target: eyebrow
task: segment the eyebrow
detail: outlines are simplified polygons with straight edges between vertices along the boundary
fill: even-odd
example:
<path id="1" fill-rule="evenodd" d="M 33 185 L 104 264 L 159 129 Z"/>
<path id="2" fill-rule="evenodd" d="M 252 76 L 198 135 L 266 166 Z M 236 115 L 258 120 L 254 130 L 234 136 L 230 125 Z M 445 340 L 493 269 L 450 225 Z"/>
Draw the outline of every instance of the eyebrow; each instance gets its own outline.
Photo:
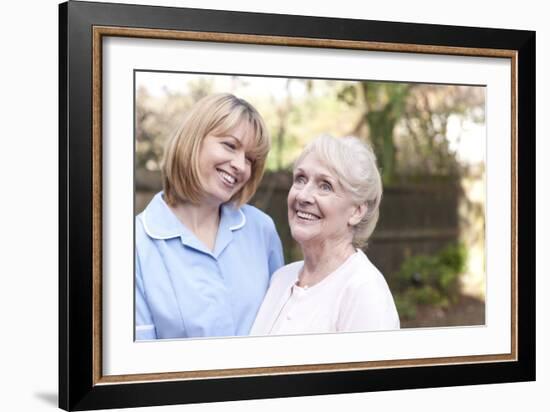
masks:
<path id="1" fill-rule="evenodd" d="M 220 138 L 231 138 L 237 142 L 238 142 L 239 145 L 242 145 L 242 141 L 240 139 L 233 135 L 228 133 L 224 133 L 215 137 Z"/>
<path id="2" fill-rule="evenodd" d="M 221 138 L 231 138 L 235 141 L 239 148 L 245 147 L 246 151 L 247 154 L 253 156 L 255 161 L 256 160 L 258 152 L 256 146 L 255 148 L 254 144 L 250 145 L 250 143 L 246 148 L 243 144 L 242 140 L 241 140 L 235 136 L 229 133 L 224 133 L 222 134 L 214 137 Z"/>
<path id="3" fill-rule="evenodd" d="M 335 183 L 339 181 L 335 178 L 329 175 L 323 174 L 318 175 L 325 180 L 329 181 L 331 183 Z"/>
<path id="4" fill-rule="evenodd" d="M 217 137 L 224 138 L 232 138 L 236 140 L 240 141 L 237 137 L 231 134 L 227 133 L 224 133 Z"/>
<path id="5" fill-rule="evenodd" d="M 332 182 L 337 182 L 338 180 L 334 177 L 333 176 L 322 173 L 317 175 L 314 177 L 319 177 L 323 179 L 328 180 Z M 299 173 L 297 172 L 306 173 L 305 170 L 299 167 L 297 167 L 294 171 L 294 173 Z"/>

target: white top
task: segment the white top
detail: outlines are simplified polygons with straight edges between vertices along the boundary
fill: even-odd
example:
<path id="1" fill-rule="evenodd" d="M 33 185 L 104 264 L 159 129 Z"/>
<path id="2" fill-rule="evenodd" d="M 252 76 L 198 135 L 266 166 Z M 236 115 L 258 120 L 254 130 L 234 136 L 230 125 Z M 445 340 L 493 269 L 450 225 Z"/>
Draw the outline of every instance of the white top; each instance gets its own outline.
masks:
<path id="1" fill-rule="evenodd" d="M 303 266 L 303 261 L 295 262 L 281 268 L 273 274 L 269 289 L 264 299 L 251 330 L 250 335 L 296 334 L 383 330 L 399 329 L 400 325 L 398 314 L 390 291 L 384 277 L 361 250 L 351 256 L 337 269 L 320 282 L 309 288 L 296 286 L 298 275 Z"/>

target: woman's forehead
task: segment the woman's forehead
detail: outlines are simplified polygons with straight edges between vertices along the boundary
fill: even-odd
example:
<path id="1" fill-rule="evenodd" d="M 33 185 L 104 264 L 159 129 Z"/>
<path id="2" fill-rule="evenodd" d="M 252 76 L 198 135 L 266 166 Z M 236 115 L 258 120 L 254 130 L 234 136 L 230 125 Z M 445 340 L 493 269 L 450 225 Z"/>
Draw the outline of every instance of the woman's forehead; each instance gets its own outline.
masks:
<path id="1" fill-rule="evenodd" d="M 294 170 L 296 171 L 301 170 L 316 174 L 329 176 L 335 178 L 337 177 L 335 172 L 333 168 L 324 160 L 317 154 L 312 152 L 306 155 L 300 162 L 295 165 Z"/>
<path id="2" fill-rule="evenodd" d="M 311 168 L 311 167 L 328 169 L 327 162 L 323 159 L 315 152 L 310 152 L 300 159 L 300 161 L 295 165 L 295 169 L 300 168 Z"/>
<path id="3" fill-rule="evenodd" d="M 219 137 L 232 137 L 242 142 L 253 141 L 254 131 L 252 125 L 248 122 L 243 120 L 232 126 L 223 125 L 216 128 L 209 134 Z"/>

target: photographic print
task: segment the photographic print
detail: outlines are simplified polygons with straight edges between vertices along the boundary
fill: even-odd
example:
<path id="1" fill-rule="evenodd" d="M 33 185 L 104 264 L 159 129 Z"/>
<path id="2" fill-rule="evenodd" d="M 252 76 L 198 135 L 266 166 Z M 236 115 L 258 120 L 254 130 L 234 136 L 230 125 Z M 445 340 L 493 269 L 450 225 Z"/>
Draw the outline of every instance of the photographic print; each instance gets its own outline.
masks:
<path id="1" fill-rule="evenodd" d="M 266 281 L 280 266 L 304 260 L 301 248 L 292 235 L 286 201 L 294 179 L 292 170 L 295 162 L 308 143 L 323 135 L 343 137 L 354 136 L 373 150 L 380 179 L 380 216 L 374 224 L 369 241 L 362 244 L 372 262 L 357 282 L 347 273 L 344 285 L 337 281 L 338 274 L 321 272 L 320 287 L 306 290 L 320 296 L 305 304 L 306 324 L 294 326 L 296 318 L 287 327 L 298 333 L 359 331 L 421 327 L 485 325 L 485 133 L 485 87 L 479 86 L 251 76 L 145 71 L 135 71 L 136 161 L 136 193 L 135 210 L 146 228 L 141 236 L 154 237 L 155 216 L 142 214 L 147 207 L 154 214 L 154 197 L 163 190 L 162 160 L 167 154 L 167 147 L 193 106 L 208 96 L 224 93 L 242 97 L 261 113 L 272 142 L 265 163 L 265 173 L 249 203 L 273 219 L 283 252 L 273 264 L 279 266 L 262 278 L 254 276 L 260 269 L 242 268 L 235 264 L 220 264 L 214 279 L 225 279 L 222 266 L 229 266 L 244 274 L 241 284 L 235 281 L 234 289 L 246 289 L 246 284 L 256 281 L 260 289 L 254 303 L 249 302 L 235 290 L 227 294 L 244 305 L 239 312 L 231 313 L 237 303 L 230 300 L 229 307 L 222 304 L 215 320 L 198 321 L 207 307 L 228 299 L 220 296 L 212 297 L 216 290 L 228 291 L 223 285 L 213 284 L 208 291 L 196 292 L 207 296 L 202 303 L 198 297 L 194 307 L 186 307 L 192 299 L 185 293 L 194 287 L 183 281 L 178 291 L 179 277 L 196 277 L 208 270 L 182 266 L 165 275 L 171 288 L 145 281 L 148 270 L 157 280 L 167 262 L 155 260 L 149 252 L 147 263 L 138 257 L 141 276 L 136 288 L 138 298 L 136 336 L 157 338 L 248 335 L 267 289 Z M 262 325 L 269 319 L 276 320 L 300 309 L 302 304 L 291 310 L 303 288 L 293 288 L 296 278 L 290 274 L 290 280 L 273 289 L 253 333 L 273 333 L 270 325 Z M 206 245 L 197 246 L 192 242 L 200 242 L 179 219 L 173 222 L 177 256 L 194 247 L 200 254 L 209 255 Z M 369 268 L 377 277 L 383 276 L 393 294 L 385 304 L 373 308 L 360 300 L 375 301 L 387 292 L 386 288 L 373 296 L 368 291 L 358 292 L 367 282 Z M 153 325 L 153 313 L 163 309 L 172 296 L 177 296 L 173 304 L 172 322 L 179 331 L 147 332 Z M 251 246 L 240 246 L 240 261 L 246 261 L 262 251 L 254 252 Z M 167 289 L 166 295 L 158 295 L 161 302 L 147 301 L 150 288 Z M 224 314 L 230 317 L 231 329 L 216 329 L 214 325 Z M 319 209 L 315 199 L 306 200 L 306 209 Z M 196 335 L 183 330 L 198 322 Z M 351 318 L 342 319 L 344 310 L 357 311 Z M 181 230 L 193 239 L 182 245 Z M 351 297 L 360 301 L 348 308 L 345 304 Z M 193 167 L 190 157 L 181 169 Z M 163 200 L 157 199 L 165 211 L 170 209 Z M 328 232 L 319 238 L 324 243 L 332 232 Z M 194 319 L 184 312 L 198 312 Z M 220 145 L 232 145 L 220 138 Z M 354 158 L 345 158 L 343 163 L 353 162 Z M 202 289 L 209 280 L 201 279 Z M 161 244 L 168 243 L 165 235 Z"/>
<path id="2" fill-rule="evenodd" d="M 511 62 L 498 58 L 404 54 L 390 52 L 196 41 L 195 37 L 185 41 L 107 36 L 102 42 L 103 126 L 102 130 L 103 172 L 113 176 L 103 186 L 103 220 L 117 224 L 103 226 L 102 326 L 103 372 L 107 380 L 129 375 L 147 379 L 170 376 L 214 376 L 221 370 L 240 374 L 280 372 L 280 368 L 366 368 L 369 361 L 394 366 L 407 362 L 455 362 L 466 357 L 514 357 L 512 324 L 514 273 L 509 241 L 512 229 L 490 223 L 508 221 L 514 205 L 508 201 L 513 186 L 493 183 L 511 171 L 511 164 L 495 162 L 483 172 L 483 160 L 496 151 L 512 153 L 511 123 L 497 121 L 509 114 Z M 477 167 L 480 222 L 465 224 L 481 241 L 477 291 L 495 299 L 478 298 L 478 319 L 459 325 L 433 321 L 466 294 L 466 254 L 476 257 L 476 247 L 460 245 L 460 213 L 466 213 L 459 194 L 461 173 Z M 156 176 L 157 185 L 146 194 L 139 191 L 141 175 Z M 458 157 L 458 144 L 464 159 L 469 135 L 463 130 L 478 131 L 479 136 L 470 137 L 472 167 Z M 311 270 L 311 256 L 324 259 L 321 271 Z M 419 326 L 423 311 L 435 313 L 427 325 Z M 163 77 L 180 85 L 173 91 L 168 83 L 152 86 Z M 155 122 L 154 110 L 175 120 Z M 493 198 L 484 211 L 483 196 Z M 157 133 L 163 141 L 144 139 Z M 503 145 L 502 136 L 510 136 L 510 145 Z M 149 146 L 157 155 L 139 151 Z M 406 212 L 423 199 L 416 212 Z M 346 141 L 351 134 L 358 144 Z"/>

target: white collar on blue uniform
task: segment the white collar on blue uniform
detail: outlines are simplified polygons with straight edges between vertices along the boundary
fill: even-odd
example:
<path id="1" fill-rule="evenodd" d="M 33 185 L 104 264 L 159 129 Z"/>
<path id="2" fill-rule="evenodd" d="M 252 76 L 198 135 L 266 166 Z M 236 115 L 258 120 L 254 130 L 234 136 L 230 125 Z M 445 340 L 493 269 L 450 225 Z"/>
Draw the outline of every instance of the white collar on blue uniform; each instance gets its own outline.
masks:
<path id="1" fill-rule="evenodd" d="M 193 248 L 210 253 L 210 251 L 206 251 L 203 244 L 196 237 L 185 225 L 181 223 L 165 202 L 162 196 L 162 192 L 158 192 L 143 212 L 142 219 L 146 233 L 152 238 L 162 240 L 179 237 L 181 238 L 182 243 Z M 231 204 L 223 204 L 221 207 L 221 213 L 215 249 L 213 254 L 218 255 L 232 239 L 232 232 L 240 229 L 244 227 L 246 223 L 246 217 L 240 208 L 236 208 Z"/>

